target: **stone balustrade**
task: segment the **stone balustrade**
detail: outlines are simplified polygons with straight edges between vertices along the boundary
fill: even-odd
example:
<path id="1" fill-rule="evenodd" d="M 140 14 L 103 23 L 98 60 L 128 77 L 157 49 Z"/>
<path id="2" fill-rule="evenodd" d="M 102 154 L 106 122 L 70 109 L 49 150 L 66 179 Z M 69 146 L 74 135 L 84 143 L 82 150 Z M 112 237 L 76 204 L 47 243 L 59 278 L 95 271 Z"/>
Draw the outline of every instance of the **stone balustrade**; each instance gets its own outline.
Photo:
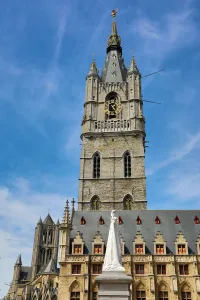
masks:
<path id="1" fill-rule="evenodd" d="M 91 131 L 98 132 L 109 132 L 125 131 L 130 131 L 131 129 L 131 124 L 130 120 L 109 120 L 105 121 L 94 121 L 93 126 L 93 130 Z"/>

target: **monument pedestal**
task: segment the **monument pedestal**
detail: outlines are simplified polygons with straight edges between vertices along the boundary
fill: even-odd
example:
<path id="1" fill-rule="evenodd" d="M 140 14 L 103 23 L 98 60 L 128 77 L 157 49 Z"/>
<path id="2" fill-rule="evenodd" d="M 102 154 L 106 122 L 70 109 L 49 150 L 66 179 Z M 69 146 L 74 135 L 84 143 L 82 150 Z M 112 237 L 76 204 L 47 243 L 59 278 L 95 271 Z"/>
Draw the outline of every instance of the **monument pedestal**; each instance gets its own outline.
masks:
<path id="1" fill-rule="evenodd" d="M 117 271 L 111 270 L 113 271 L 103 271 L 102 274 L 96 277 L 96 281 L 98 284 L 98 300 L 129 300 L 130 298 L 130 285 L 132 281 L 132 277 L 131 276 L 127 276 L 124 271 Z"/>

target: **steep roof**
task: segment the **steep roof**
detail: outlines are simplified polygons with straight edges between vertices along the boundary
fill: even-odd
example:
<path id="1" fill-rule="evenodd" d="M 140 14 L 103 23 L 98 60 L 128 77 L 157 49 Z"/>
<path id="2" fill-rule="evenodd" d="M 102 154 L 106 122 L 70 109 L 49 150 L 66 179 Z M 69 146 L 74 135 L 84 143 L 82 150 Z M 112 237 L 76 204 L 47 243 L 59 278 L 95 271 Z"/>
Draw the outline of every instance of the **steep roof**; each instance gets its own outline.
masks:
<path id="1" fill-rule="evenodd" d="M 20 253 L 16 261 L 15 265 L 22 265 L 21 255 Z"/>
<path id="2" fill-rule="evenodd" d="M 141 233 L 146 243 L 146 247 L 147 253 L 154 253 L 154 242 L 157 232 L 160 231 L 166 243 L 167 249 L 167 253 L 175 253 L 175 241 L 179 232 L 182 232 L 188 243 L 189 253 L 197 253 L 196 248 L 196 242 L 197 238 L 200 233 L 200 224 L 195 224 L 194 219 L 196 214 L 200 220 L 200 211 L 192 210 L 187 211 L 181 210 L 143 210 L 139 211 L 116 211 L 116 216 L 120 216 L 123 221 L 123 225 L 118 225 L 119 231 L 125 243 L 126 253 L 133 253 L 133 242 L 138 231 Z M 98 230 L 101 234 L 103 239 L 107 244 L 108 233 L 110 221 L 110 211 L 78 211 L 74 213 L 73 222 L 73 229 L 71 235 L 72 240 L 75 236 L 78 230 L 82 236 L 85 243 L 85 251 L 91 253 L 92 249 L 92 241 Z M 142 225 L 137 225 L 136 220 L 139 215 L 142 222 Z M 80 221 L 83 215 L 87 224 L 81 225 Z M 99 219 L 102 215 L 104 222 L 103 226 L 99 224 Z M 181 223 L 177 224 L 176 225 L 174 220 L 177 215 Z M 155 220 L 158 215 L 161 223 L 156 225 Z"/>
<path id="3" fill-rule="evenodd" d="M 45 219 L 44 218 L 43 224 L 48 225 L 54 225 L 54 223 L 49 213 L 48 214 Z"/>
<path id="4" fill-rule="evenodd" d="M 55 274 L 55 273 L 57 274 L 58 272 L 55 261 L 53 260 L 55 259 L 51 259 L 48 263 L 40 272 L 42 274 L 46 274 L 44 273 L 51 274 Z"/>

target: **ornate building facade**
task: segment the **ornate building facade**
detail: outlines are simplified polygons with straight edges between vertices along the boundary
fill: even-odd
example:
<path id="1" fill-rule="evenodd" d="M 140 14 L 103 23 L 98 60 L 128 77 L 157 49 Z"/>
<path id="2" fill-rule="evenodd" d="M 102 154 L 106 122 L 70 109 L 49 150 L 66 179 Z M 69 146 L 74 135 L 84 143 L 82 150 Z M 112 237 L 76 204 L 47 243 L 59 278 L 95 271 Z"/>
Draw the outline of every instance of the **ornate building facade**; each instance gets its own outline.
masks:
<path id="1" fill-rule="evenodd" d="M 82 122 L 82 148 L 80 160 L 80 174 L 78 204 L 78 208 L 76 212 L 73 199 L 70 210 L 67 200 L 62 221 L 55 224 L 49 214 L 44 221 L 40 219 L 36 227 L 31 268 L 22 265 L 21 255 L 17 259 L 14 269 L 13 279 L 8 295 L 10 299 L 37 300 L 97 300 L 98 287 L 95 282 L 95 277 L 101 273 L 108 233 L 110 212 L 114 208 L 118 217 L 124 266 L 128 275 L 132 275 L 133 279 L 131 287 L 131 299 L 142 300 L 192 300 L 200 300 L 200 211 L 159 211 L 147 209 L 146 192 L 146 182 L 144 162 L 145 156 L 145 119 L 143 113 L 143 104 L 141 92 L 141 76 L 133 56 L 128 70 L 123 59 L 121 41 L 114 18 L 112 25 L 112 32 L 109 36 L 104 67 L 100 75 L 98 71 L 94 60 L 86 78 L 86 94 L 84 106 L 84 114 Z M 59 261 L 59 270 L 56 266 Z"/>

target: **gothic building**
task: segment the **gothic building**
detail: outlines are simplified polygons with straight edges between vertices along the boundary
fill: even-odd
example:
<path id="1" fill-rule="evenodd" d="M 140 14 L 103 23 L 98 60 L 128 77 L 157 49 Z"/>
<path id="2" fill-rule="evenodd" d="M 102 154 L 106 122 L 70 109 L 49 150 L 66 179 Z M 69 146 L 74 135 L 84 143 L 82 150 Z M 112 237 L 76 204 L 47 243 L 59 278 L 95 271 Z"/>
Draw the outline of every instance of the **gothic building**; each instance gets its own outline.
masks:
<path id="1" fill-rule="evenodd" d="M 115 209 L 118 217 L 124 266 L 128 275 L 132 275 L 133 279 L 131 286 L 131 299 L 144 300 L 192 300 L 200 300 L 200 211 L 148 210 L 146 198 L 146 182 L 144 162 L 145 154 L 145 119 L 143 113 L 143 104 L 141 92 L 141 75 L 133 56 L 128 70 L 124 64 L 121 41 L 114 18 L 112 25 L 112 32 L 108 39 L 105 62 L 102 72 L 99 75 L 95 61 L 93 61 L 86 79 L 86 93 L 82 125 L 82 148 L 80 160 L 80 174 L 78 204 L 79 209 L 75 210 L 74 199 L 71 205 L 71 212 L 67 200 L 62 223 L 54 223 L 49 214 L 44 221 L 40 219 L 36 227 L 31 268 L 22 265 L 21 255 L 17 259 L 14 269 L 13 281 L 8 294 L 10 299 L 25 300 L 93 300 L 97 299 L 98 287 L 95 282 L 95 277 L 101 273 L 108 234 L 110 211 Z"/>

